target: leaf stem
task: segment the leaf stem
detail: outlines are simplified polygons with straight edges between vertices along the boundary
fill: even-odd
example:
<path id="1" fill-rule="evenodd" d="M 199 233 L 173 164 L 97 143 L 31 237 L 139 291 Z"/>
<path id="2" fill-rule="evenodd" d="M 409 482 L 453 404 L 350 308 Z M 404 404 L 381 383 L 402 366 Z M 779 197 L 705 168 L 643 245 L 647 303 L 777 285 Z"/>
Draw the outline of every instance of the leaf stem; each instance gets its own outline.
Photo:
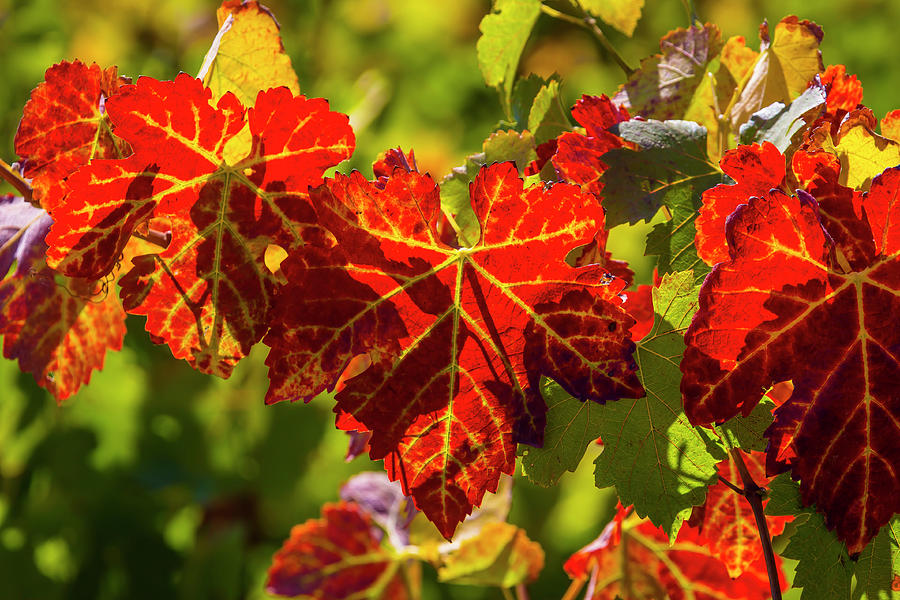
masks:
<path id="1" fill-rule="evenodd" d="M 523 583 L 518 583 L 515 589 L 516 593 L 516 600 L 529 600 L 529 596 L 526 585 Z"/>
<path id="2" fill-rule="evenodd" d="M 718 478 L 719 480 L 733 491 L 738 494 L 743 496 L 745 491 L 721 475 L 719 475 Z"/>
<path id="3" fill-rule="evenodd" d="M 587 581 L 588 577 L 583 575 L 573 580 L 561 599 L 562 600 L 575 600 L 575 599 Z"/>
<path id="4" fill-rule="evenodd" d="M 741 492 L 749 503 L 753 511 L 761 542 L 773 600 L 782 600 L 779 578 L 768 528 L 763 511 L 761 490 L 762 490 L 753 479 L 742 457 L 740 449 L 732 447 L 730 454 L 741 476 L 744 488 Z"/>
<path id="5" fill-rule="evenodd" d="M 33 189 L 29 182 L 22 177 L 11 165 L 0 159 L 0 177 L 13 186 L 18 193 L 22 195 L 26 202 L 32 203 L 33 193 Z"/>
<path id="6" fill-rule="evenodd" d="M 629 78 L 635 71 L 626 63 L 624 59 L 610 42 L 598 25 L 596 21 L 580 4 L 577 0 L 573 0 L 573 4 L 580 10 L 583 16 L 579 17 L 566 13 L 542 4 L 541 9 L 544 13 L 551 17 L 577 25 L 591 32 L 603 48 L 611 55 L 614 60 Z"/>
<path id="7" fill-rule="evenodd" d="M 515 600 L 515 599 L 512 593 L 509 588 L 505 587 L 501 587 L 501 590 L 503 594 L 504 600 Z"/>

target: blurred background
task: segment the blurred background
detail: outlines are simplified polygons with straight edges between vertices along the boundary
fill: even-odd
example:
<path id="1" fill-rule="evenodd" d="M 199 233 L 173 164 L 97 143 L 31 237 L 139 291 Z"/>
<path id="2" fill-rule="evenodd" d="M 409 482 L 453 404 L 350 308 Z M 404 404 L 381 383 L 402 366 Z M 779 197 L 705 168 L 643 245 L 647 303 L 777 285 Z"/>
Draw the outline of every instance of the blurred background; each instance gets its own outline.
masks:
<path id="1" fill-rule="evenodd" d="M 131 317 L 124 350 L 106 357 L 106 368 L 61 408 L 11 361 L 0 361 L 0 599 L 220 599 L 263 598 L 266 567 L 293 524 L 318 516 L 322 503 L 337 500 L 339 485 L 354 472 L 382 468 L 362 457 L 345 464 L 346 437 L 334 429 L 329 398 L 318 398 L 309 405 L 263 405 L 266 386 L 265 348 L 259 346 L 228 381 L 200 375 L 148 340 L 141 320 Z M 479 21 L 490 8 L 489 0 L 269 0 L 305 94 L 329 98 L 334 108 L 354 115 L 358 147 L 350 165 L 367 173 L 376 154 L 390 147 L 414 148 L 420 169 L 441 177 L 475 151 L 503 116 L 495 92 L 483 85 L 475 54 Z M 216 31 L 215 2 L 200 0 L 0 0 L 0 157 L 13 162 L 13 138 L 24 103 L 48 66 L 66 58 L 119 66 L 119 74 L 170 79 L 181 70 L 195 75 Z M 724 36 L 743 35 L 756 48 L 758 24 L 766 17 L 773 24 L 789 13 L 815 21 L 825 28 L 824 64 L 844 63 L 864 84 L 864 101 L 879 117 L 899 106 L 900 68 L 894 64 L 894 24 L 900 22 L 900 3 L 887 0 L 804 2 L 797 0 L 708 0 L 695 4 L 700 19 L 718 24 Z M 559 598 L 569 583 L 561 567 L 566 557 L 596 536 L 610 516 L 616 499 L 592 485 L 593 446 L 578 472 L 564 476 L 558 488 L 543 490 L 517 477 L 511 519 L 543 545 L 548 557 L 542 577 L 530 587 L 532 599 Z M 613 93 L 624 76 L 584 30 L 542 16 L 522 59 L 520 71 L 562 75 L 566 106 L 584 94 Z M 671 29 L 689 24 L 680 0 L 646 0 L 644 15 L 631 39 L 605 26 L 608 37 L 632 66 L 658 50 L 658 39 Z M 434 584 L 434 574 L 426 566 L 424 598 L 502 598 L 499 590 Z M 649 265 L 639 256 L 641 239 L 633 243 L 619 235 L 618 255 L 635 261 L 640 278 L 649 278 Z"/>

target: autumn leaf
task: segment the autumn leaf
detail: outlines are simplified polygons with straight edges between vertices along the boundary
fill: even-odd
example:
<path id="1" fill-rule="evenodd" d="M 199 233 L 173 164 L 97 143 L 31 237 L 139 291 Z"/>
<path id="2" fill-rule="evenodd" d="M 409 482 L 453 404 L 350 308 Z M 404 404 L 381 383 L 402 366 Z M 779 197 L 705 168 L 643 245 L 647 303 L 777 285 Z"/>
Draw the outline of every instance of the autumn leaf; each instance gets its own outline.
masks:
<path id="1" fill-rule="evenodd" d="M 0 333 L 3 337 L 3 354 L 5 358 L 18 360 L 21 370 L 32 374 L 38 384 L 62 401 L 89 382 L 92 372 L 102 368 L 107 350 L 120 350 L 125 332 L 125 314 L 117 297 L 107 288 L 113 283 L 61 277 L 47 266 L 44 258 L 46 246 L 42 240 L 53 222 L 44 210 L 33 207 L 21 198 L 3 195 L 0 199 Z M 9 273 L 10 267 L 15 260 L 15 270 Z"/>
<path id="2" fill-rule="evenodd" d="M 851 271 L 837 262 L 832 239 L 824 229 L 814 199 L 803 191 L 793 198 L 776 189 L 739 206 L 726 225 L 731 259 L 715 266 L 700 292 L 700 307 L 686 335 L 687 348 L 681 366 L 685 410 L 692 423 L 705 424 L 726 419 L 738 413 L 749 414 L 760 399 L 760 392 L 778 382 L 792 380 L 794 387 L 791 397 L 777 409 L 770 436 L 770 454 L 784 447 L 783 436 L 790 436 L 796 453 L 789 466 L 800 481 L 804 505 L 815 504 L 853 554 L 859 554 L 872 537 L 900 508 L 900 482 L 894 474 L 900 466 L 900 440 L 893 416 L 900 410 L 895 388 L 900 366 L 894 349 L 900 341 L 892 316 L 900 309 L 900 237 L 897 190 L 900 185 L 900 169 L 890 169 L 877 177 L 863 203 L 873 250 L 868 262 Z"/>
<path id="3" fill-rule="evenodd" d="M 512 162 L 483 167 L 471 186 L 470 204 L 480 223 L 480 238 L 463 240 L 459 249 L 443 243 L 436 228 L 442 215 L 437 186 L 430 176 L 399 169 L 380 188 L 358 174 L 341 175 L 312 194 L 320 222 L 336 238 L 336 249 L 306 248 L 282 266 L 292 284 L 284 290 L 285 301 L 267 338 L 271 384 L 266 401 L 306 399 L 333 385 L 354 355 L 367 354 L 373 364 L 337 394 L 337 407 L 372 432 L 370 457 L 385 460 L 385 467 L 447 538 L 487 491 L 494 491 L 501 473 L 512 473 L 516 440 L 540 444 L 545 406 L 538 387 L 541 375 L 550 377 L 575 396 L 600 402 L 642 394 L 631 358 L 630 319 L 620 306 L 619 286 L 598 266 L 572 268 L 563 261 L 568 251 L 603 228 L 603 211 L 593 196 L 566 184 L 524 187 Z"/>
<path id="4" fill-rule="evenodd" d="M 770 35 L 768 24 L 764 22 L 760 27 L 761 52 L 759 56 L 728 111 L 732 130 L 737 131 L 740 125 L 748 121 L 752 114 L 775 102 L 788 103 L 800 95 L 815 76 L 824 71 L 819 46 L 823 37 L 823 30 L 815 23 L 790 16 L 781 20 L 775 27 L 774 34 Z"/>
<path id="5" fill-rule="evenodd" d="M 746 124 L 741 125 L 739 133 L 740 143 L 747 145 L 755 143 L 771 142 L 780 152 L 785 153 L 797 142 L 796 138 L 807 126 L 808 122 L 820 116 L 825 108 L 826 100 L 826 89 L 820 84 L 813 82 L 804 92 L 788 105 L 781 102 L 776 102 L 754 113 Z"/>
<path id="6" fill-rule="evenodd" d="M 763 144 L 743 145 L 726 153 L 720 162 L 721 170 L 734 180 L 734 184 L 720 184 L 701 193 L 703 205 L 695 222 L 696 233 L 695 242 L 698 256 L 710 266 L 728 259 L 728 253 L 725 237 L 725 224 L 728 217 L 739 205 L 747 202 L 750 197 L 766 194 L 770 189 L 783 186 L 786 171 L 785 158 L 772 143 L 764 142 Z"/>
<path id="7" fill-rule="evenodd" d="M 565 569 L 571 578 L 590 577 L 592 582 L 586 594 L 586 600 L 613 600 L 618 597 L 634 600 L 660 600 L 668 598 L 692 598 L 696 600 L 769 600 L 770 591 L 766 568 L 761 557 L 736 580 L 730 577 L 724 565 L 706 545 L 706 540 L 693 527 L 684 527 L 674 544 L 670 545 L 665 533 L 648 521 L 629 518 L 622 524 L 620 535 L 615 535 L 617 524 L 613 520 L 596 540 L 575 554 L 566 562 Z"/>
<path id="8" fill-rule="evenodd" d="M 900 109 L 889 111 L 880 122 L 880 127 L 881 135 L 885 137 L 896 141 L 900 139 Z"/>
<path id="9" fill-rule="evenodd" d="M 834 152 L 840 161 L 841 169 L 840 183 L 850 188 L 868 190 L 873 178 L 886 169 L 900 164 L 900 143 L 877 134 L 874 130 L 876 123 L 874 115 L 867 109 L 857 109 L 848 113 L 841 123 L 834 145 Z"/>
<path id="10" fill-rule="evenodd" d="M 47 211 L 55 210 L 65 194 L 64 179 L 94 158 L 119 158 L 129 153 L 128 144 L 112 134 L 110 124 L 105 112 L 106 101 L 118 91 L 119 87 L 131 81 L 117 76 L 117 67 L 110 67 L 104 70 L 95 64 L 88 66 L 79 61 L 69 62 L 64 61 L 50 67 L 45 74 L 45 80 L 34 89 L 27 103 L 15 137 L 15 151 L 24 161 L 24 177 L 31 179 L 35 197 Z"/>
<path id="11" fill-rule="evenodd" d="M 322 518 L 310 520 L 293 528 L 290 537 L 273 557 L 273 562 L 268 572 L 266 591 L 274 595 L 320 600 L 396 600 L 405 600 L 407 593 L 399 569 L 399 562 L 385 551 L 371 533 L 369 519 L 361 513 L 356 503 L 326 504 L 322 510 Z"/>
<path id="12" fill-rule="evenodd" d="M 131 235 L 150 218 L 164 219 L 171 227 L 171 243 L 156 253 L 135 258 L 134 267 L 121 279 L 123 304 L 128 312 L 147 316 L 147 331 L 169 344 L 175 357 L 187 360 L 202 372 L 227 376 L 235 364 L 266 331 L 277 278 L 264 264 L 265 249 L 274 243 L 289 252 L 300 245 L 314 215 L 308 203 L 308 187 L 320 183 L 325 169 L 350 156 L 354 140 L 345 115 L 329 111 L 325 100 L 294 96 L 284 87 L 261 92 L 254 107 L 246 111 L 232 94 L 226 94 L 213 107 L 210 92 L 200 81 L 183 74 L 170 83 L 142 77 L 135 86 L 125 86 L 105 105 L 118 135 L 130 143 L 135 153 L 122 160 L 95 160 L 68 178 L 69 194 L 61 206 L 52 213 L 55 223 L 48 236 L 48 263 L 69 276 L 99 279 L 111 271 Z M 240 131 L 248 125 L 253 144 L 245 147 Z"/>
<path id="13" fill-rule="evenodd" d="M 760 536 L 750 504 L 745 498 L 720 481 L 709 488 L 705 503 L 694 510 L 689 523 L 707 540 L 707 546 L 713 555 L 721 559 L 732 578 L 739 577 L 745 570 L 762 558 Z M 742 454 L 745 465 L 753 480 L 759 486 L 765 489 L 769 480 L 765 472 L 765 454 L 760 452 Z M 730 482 L 739 484 L 742 479 L 734 460 L 730 457 L 717 465 L 718 475 Z M 772 516 L 766 519 L 770 536 L 780 535 L 791 516 Z"/>
<path id="14" fill-rule="evenodd" d="M 605 94 L 598 97 L 584 95 L 573 107 L 572 114 L 576 121 L 586 129 L 584 134 L 569 132 L 560 135 L 557 142 L 557 151 L 551 160 L 563 180 L 579 185 L 584 189 L 602 197 L 603 184 L 600 178 L 608 166 L 601 158 L 609 150 L 622 147 L 622 139 L 607 130 L 611 127 L 629 118 L 628 112 L 614 104 Z"/>
<path id="15" fill-rule="evenodd" d="M 259 92 L 273 87 L 286 86 L 294 96 L 300 93 L 299 82 L 280 38 L 279 26 L 269 9 L 252 0 L 225 0 L 217 11 L 219 30 L 205 58 L 198 77 L 211 91 L 216 101 L 228 92 L 232 92 L 243 106 L 252 106 Z"/>
<path id="16" fill-rule="evenodd" d="M 703 26 L 694 25 L 688 29 L 677 29 L 670 32 L 660 40 L 661 53 L 642 60 L 639 69 L 632 74 L 612 99 L 615 103 L 642 117 L 660 120 L 683 119 L 690 106 L 696 90 L 705 79 L 708 65 L 722 50 L 721 32 L 715 25 L 707 24 Z"/>
<path id="17" fill-rule="evenodd" d="M 451 583 L 510 588 L 522 583 L 532 582 L 537 578 L 544 566 L 544 552 L 539 544 L 529 539 L 525 531 L 520 528 L 505 522 L 493 522 L 485 524 L 477 535 L 461 541 L 457 549 L 443 557 L 442 563 L 438 570 L 438 581 Z"/>
<path id="18" fill-rule="evenodd" d="M 845 114 L 857 108 L 862 101 L 863 95 L 863 88 L 855 75 L 847 75 L 845 65 L 829 65 L 821 76 L 821 83 L 827 88 L 827 111 L 832 115 L 836 115 L 841 111 Z"/>

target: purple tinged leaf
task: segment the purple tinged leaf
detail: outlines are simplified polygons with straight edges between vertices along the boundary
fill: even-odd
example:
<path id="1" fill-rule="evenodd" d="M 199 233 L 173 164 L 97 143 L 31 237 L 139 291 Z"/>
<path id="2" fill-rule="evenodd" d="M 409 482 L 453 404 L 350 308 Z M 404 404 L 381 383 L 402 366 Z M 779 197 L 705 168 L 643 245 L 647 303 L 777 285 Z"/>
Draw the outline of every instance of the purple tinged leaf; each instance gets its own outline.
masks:
<path id="1" fill-rule="evenodd" d="M 385 472 L 363 472 L 352 477 L 341 487 L 340 498 L 347 502 L 355 502 L 363 513 L 367 515 L 387 533 L 390 543 L 396 548 L 401 548 L 409 544 L 409 525 L 417 512 L 410 498 L 404 495 L 399 482 L 391 482 Z M 381 530 L 373 527 L 373 535 L 380 540 L 382 536 Z"/>
<path id="2" fill-rule="evenodd" d="M 19 197 L 7 195 L 0 197 L 0 280 L 4 279 L 15 260 L 17 262 L 16 275 L 25 275 L 31 270 L 35 262 L 42 259 L 46 250 L 46 246 L 43 241 L 52 223 L 50 216 L 42 209 L 36 208 Z"/>

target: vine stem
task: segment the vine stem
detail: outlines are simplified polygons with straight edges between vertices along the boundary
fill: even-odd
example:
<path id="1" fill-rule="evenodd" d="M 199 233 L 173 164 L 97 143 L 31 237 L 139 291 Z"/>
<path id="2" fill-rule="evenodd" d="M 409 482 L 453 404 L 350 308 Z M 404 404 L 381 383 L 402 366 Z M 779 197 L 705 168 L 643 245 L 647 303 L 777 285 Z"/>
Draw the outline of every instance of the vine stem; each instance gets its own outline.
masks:
<path id="1" fill-rule="evenodd" d="M 740 449 L 732 447 L 730 454 L 738 469 L 743 483 L 743 490 L 738 490 L 748 501 L 753 511 L 761 542 L 773 600 L 782 600 L 780 585 L 771 539 L 763 510 L 761 493 L 764 489 L 759 487 L 753 479 L 742 457 Z"/>
<path id="2" fill-rule="evenodd" d="M 582 17 L 577 17 L 542 4 L 540 9 L 548 16 L 574 24 L 586 29 L 592 33 L 601 45 L 612 57 L 618 65 L 625 73 L 629 78 L 635 71 L 626 63 L 624 59 L 610 42 L 598 25 L 595 19 L 576 0 L 572 3 L 582 12 Z"/>
<path id="3" fill-rule="evenodd" d="M 0 177 L 14 187 L 16 191 L 24 197 L 25 201 L 31 203 L 33 195 L 33 189 L 29 182 L 22 177 L 11 165 L 0 159 Z"/>
<path id="4" fill-rule="evenodd" d="M 132 234 L 133 236 L 144 240 L 158 246 L 164 248 L 168 247 L 169 243 L 171 242 L 172 234 L 171 232 L 164 232 L 149 228 L 146 234 L 135 231 Z"/>

